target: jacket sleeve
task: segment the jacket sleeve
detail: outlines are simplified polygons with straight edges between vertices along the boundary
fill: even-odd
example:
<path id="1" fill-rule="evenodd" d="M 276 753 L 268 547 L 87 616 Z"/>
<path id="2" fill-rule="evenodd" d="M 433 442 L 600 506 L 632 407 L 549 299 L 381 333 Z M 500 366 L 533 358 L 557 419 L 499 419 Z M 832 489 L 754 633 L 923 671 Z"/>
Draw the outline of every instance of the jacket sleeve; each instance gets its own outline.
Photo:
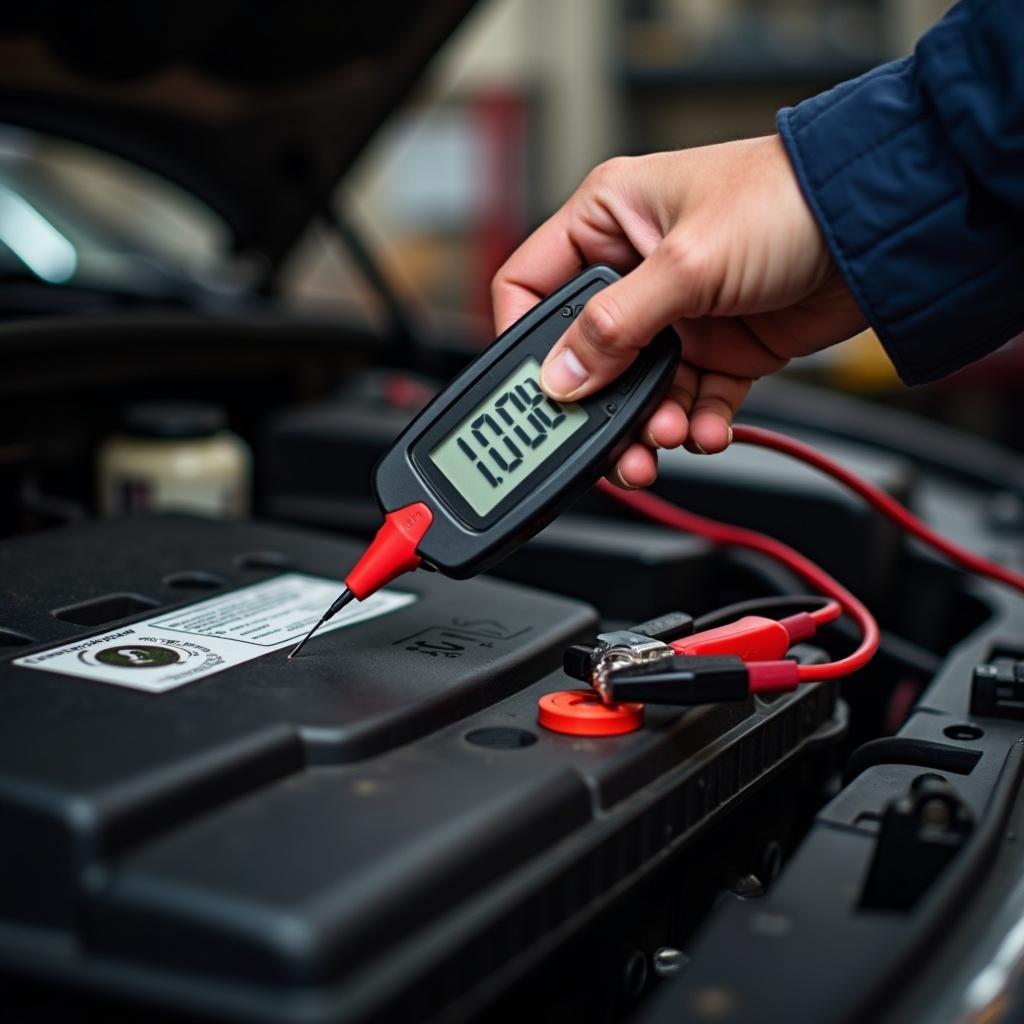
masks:
<path id="1" fill-rule="evenodd" d="M 1024 3 L 1019 0 L 963 0 L 919 42 L 913 54 L 779 113 L 777 123 L 802 189 L 842 274 L 905 383 L 914 384 L 938 378 L 994 350 L 1024 329 L 1024 60 Z"/>

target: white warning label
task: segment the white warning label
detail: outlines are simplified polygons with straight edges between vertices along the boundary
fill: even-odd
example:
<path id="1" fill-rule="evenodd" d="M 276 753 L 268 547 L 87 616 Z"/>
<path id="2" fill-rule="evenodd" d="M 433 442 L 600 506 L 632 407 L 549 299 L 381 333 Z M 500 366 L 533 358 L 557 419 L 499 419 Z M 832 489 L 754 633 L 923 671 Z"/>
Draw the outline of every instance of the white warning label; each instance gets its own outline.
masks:
<path id="1" fill-rule="evenodd" d="M 203 677 L 297 643 L 338 596 L 342 583 L 299 573 L 290 573 L 102 634 L 15 659 L 15 665 L 116 684 L 151 693 L 162 693 Z M 322 627 L 316 636 L 380 616 L 415 602 L 416 594 L 383 589 L 362 602 L 350 604 Z"/>

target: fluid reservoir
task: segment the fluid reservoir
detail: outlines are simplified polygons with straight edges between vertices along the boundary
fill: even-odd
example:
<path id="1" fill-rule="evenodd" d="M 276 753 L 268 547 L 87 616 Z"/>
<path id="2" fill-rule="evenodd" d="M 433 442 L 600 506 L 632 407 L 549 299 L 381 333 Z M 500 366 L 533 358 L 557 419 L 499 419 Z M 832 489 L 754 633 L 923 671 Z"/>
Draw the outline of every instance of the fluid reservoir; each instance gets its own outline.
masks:
<path id="1" fill-rule="evenodd" d="M 249 513 L 251 482 L 251 453 L 243 440 L 227 429 L 227 417 L 223 409 L 210 403 L 156 401 L 133 404 L 125 412 L 123 429 L 103 442 L 97 459 L 100 513 L 107 518 L 145 512 L 186 512 L 224 519 L 243 517 Z"/>

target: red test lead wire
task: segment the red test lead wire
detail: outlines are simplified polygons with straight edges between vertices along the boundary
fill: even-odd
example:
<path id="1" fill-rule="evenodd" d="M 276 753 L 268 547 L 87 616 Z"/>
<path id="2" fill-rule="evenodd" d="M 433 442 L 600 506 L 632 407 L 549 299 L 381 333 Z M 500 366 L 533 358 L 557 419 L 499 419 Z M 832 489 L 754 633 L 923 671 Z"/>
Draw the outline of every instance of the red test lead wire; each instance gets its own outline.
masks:
<path id="1" fill-rule="evenodd" d="M 733 440 L 742 443 L 772 449 L 812 466 L 824 474 L 830 476 L 854 492 L 902 529 L 968 571 L 1003 583 L 1024 593 L 1024 575 L 967 550 L 951 541 L 924 523 L 888 494 L 808 444 L 763 428 L 746 425 L 736 425 L 733 429 Z"/>
<path id="2" fill-rule="evenodd" d="M 863 603 L 818 565 L 784 543 L 753 530 L 726 524 L 691 513 L 646 491 L 626 491 L 602 479 L 598 485 L 602 492 L 650 519 L 668 527 L 707 538 L 717 544 L 741 547 L 768 555 L 785 566 L 833 601 L 818 610 L 782 620 L 794 640 L 812 635 L 815 628 L 837 617 L 842 609 L 857 623 L 862 640 L 852 655 L 824 665 L 799 665 L 786 659 L 748 663 L 751 693 L 790 689 L 799 682 L 840 678 L 866 665 L 877 650 L 880 638 L 877 622 Z M 963 549 L 931 529 L 890 496 L 809 445 L 762 428 L 738 425 L 733 428 L 733 441 L 773 449 L 812 466 L 848 487 L 897 525 L 965 569 L 1007 584 L 1024 593 L 1024 576 Z"/>

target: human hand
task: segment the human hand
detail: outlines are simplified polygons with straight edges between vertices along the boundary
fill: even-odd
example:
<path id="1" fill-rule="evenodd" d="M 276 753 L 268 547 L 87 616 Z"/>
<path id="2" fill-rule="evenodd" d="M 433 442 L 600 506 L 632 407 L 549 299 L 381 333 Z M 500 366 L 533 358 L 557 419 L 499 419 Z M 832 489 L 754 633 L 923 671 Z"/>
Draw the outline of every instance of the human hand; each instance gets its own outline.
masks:
<path id="1" fill-rule="evenodd" d="M 836 267 L 801 192 L 780 138 L 772 136 L 694 149 L 611 160 L 593 170 L 566 203 L 513 253 L 491 283 L 496 324 L 499 334 L 556 287 L 591 263 L 607 263 L 626 275 L 593 297 L 544 361 L 541 384 L 555 400 L 583 399 L 620 375 L 652 337 L 671 324 L 682 341 L 682 360 L 668 397 L 648 420 L 641 443 L 632 444 L 619 460 L 613 479 L 622 486 L 639 487 L 652 483 L 657 473 L 656 449 L 684 445 L 700 454 L 723 451 L 731 439 L 731 421 L 755 379 L 783 368 L 791 357 L 812 353 L 856 334 L 867 324 Z"/>

